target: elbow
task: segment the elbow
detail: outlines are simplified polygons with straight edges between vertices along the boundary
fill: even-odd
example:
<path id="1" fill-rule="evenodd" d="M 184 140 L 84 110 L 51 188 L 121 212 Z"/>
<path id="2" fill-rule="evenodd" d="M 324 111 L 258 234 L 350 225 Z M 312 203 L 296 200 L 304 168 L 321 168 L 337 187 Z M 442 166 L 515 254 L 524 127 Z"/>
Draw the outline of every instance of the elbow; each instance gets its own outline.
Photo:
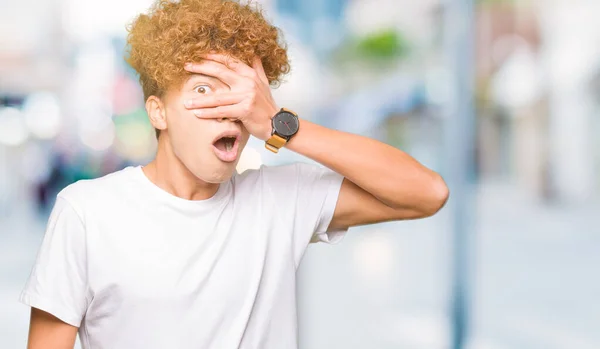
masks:
<path id="1" fill-rule="evenodd" d="M 449 189 L 446 183 L 442 177 L 437 173 L 429 186 L 428 194 L 428 198 L 425 200 L 426 204 L 423 208 L 423 217 L 429 217 L 434 215 L 440 211 L 444 207 L 448 200 L 449 196 Z"/>

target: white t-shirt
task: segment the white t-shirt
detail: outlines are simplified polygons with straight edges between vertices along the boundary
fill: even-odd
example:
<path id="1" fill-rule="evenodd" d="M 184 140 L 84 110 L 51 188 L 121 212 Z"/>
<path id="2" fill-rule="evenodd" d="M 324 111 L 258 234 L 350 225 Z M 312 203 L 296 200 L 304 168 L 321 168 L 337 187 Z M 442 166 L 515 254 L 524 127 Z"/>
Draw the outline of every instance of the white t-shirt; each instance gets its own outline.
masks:
<path id="1" fill-rule="evenodd" d="M 249 170 L 220 185 L 216 194 L 208 200 L 190 201 L 174 196 L 154 185 L 144 174 L 141 167 L 130 167 L 98 179 L 80 181 L 67 187 L 58 195 L 33 271 L 20 297 L 21 302 L 48 312 L 67 323 L 79 327 L 80 340 L 84 349 L 171 349 L 175 348 L 230 349 L 288 349 L 297 347 L 296 270 L 310 241 L 338 242 L 346 231 L 326 232 L 335 208 L 343 177 L 333 171 L 313 165 L 298 164 Z"/>

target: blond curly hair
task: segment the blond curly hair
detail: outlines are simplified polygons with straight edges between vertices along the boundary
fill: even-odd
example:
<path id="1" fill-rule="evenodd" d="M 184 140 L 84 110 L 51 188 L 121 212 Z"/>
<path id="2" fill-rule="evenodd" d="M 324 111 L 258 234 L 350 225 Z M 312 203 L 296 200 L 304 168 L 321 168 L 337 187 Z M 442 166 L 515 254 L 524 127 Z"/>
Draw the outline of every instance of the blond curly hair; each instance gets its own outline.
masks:
<path id="1" fill-rule="evenodd" d="M 125 60 L 138 72 L 145 99 L 153 95 L 160 97 L 170 88 L 182 83 L 189 74 L 184 68 L 184 63 L 201 61 L 204 54 L 211 52 L 225 53 L 242 61 L 251 66 L 254 57 L 258 56 L 261 60 L 267 77 L 271 86 L 277 86 L 281 81 L 282 76 L 289 72 L 290 68 L 288 60 L 286 46 L 283 42 L 280 30 L 266 21 L 259 6 L 251 2 L 243 3 L 231 0 L 183 0 L 177 1 L 159 0 L 150 8 L 148 13 L 139 15 L 128 28 L 128 56 Z"/>

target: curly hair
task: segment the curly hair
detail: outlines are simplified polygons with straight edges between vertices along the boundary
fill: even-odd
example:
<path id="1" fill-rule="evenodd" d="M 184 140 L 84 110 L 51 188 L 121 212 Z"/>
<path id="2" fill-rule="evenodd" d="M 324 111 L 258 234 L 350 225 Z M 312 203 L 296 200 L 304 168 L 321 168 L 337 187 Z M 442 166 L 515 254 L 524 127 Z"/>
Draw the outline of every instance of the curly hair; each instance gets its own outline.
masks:
<path id="1" fill-rule="evenodd" d="M 276 87 L 281 81 L 282 76 L 289 72 L 290 68 L 288 60 L 286 47 L 282 40 L 280 31 L 264 18 L 261 9 L 250 1 L 244 4 L 233 0 L 183 0 L 177 1 L 159 0 L 150 8 L 149 13 L 139 15 L 128 28 L 128 56 L 125 60 L 138 72 L 145 99 L 152 95 L 160 97 L 170 88 L 182 83 L 189 74 L 184 68 L 184 63 L 201 61 L 204 54 L 211 52 L 224 53 L 251 65 L 254 58 L 258 56 L 261 60 L 267 77 L 271 86 Z"/>

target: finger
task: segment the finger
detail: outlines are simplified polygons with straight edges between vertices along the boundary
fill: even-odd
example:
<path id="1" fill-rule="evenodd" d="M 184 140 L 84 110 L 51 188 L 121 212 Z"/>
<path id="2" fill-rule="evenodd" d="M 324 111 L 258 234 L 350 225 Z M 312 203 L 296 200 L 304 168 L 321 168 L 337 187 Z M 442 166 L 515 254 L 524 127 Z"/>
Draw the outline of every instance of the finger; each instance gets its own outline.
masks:
<path id="1" fill-rule="evenodd" d="M 223 93 L 221 94 L 216 94 L 194 98 L 185 101 L 184 104 L 187 109 L 213 108 L 216 107 L 236 104 L 241 102 L 246 96 L 245 94 L 237 93 Z"/>
<path id="2" fill-rule="evenodd" d="M 243 62 L 233 57 L 221 54 L 209 53 L 203 56 L 205 59 L 213 61 L 218 62 L 227 66 L 232 70 L 236 72 L 241 75 L 252 78 L 255 76 L 254 70 Z"/>
<path id="3" fill-rule="evenodd" d="M 205 75 L 217 78 L 230 87 L 234 85 L 239 81 L 241 77 L 232 70 L 225 65 L 221 63 L 211 60 L 206 60 L 196 63 L 186 63 L 185 68 L 188 72 Z"/>
<path id="4" fill-rule="evenodd" d="M 220 119 L 224 118 L 231 119 L 239 119 L 239 115 L 241 115 L 240 111 L 240 107 L 239 103 L 234 105 L 220 106 L 219 107 L 198 109 L 194 109 L 193 112 L 197 117 L 204 119 Z"/>
<path id="5" fill-rule="evenodd" d="M 255 57 L 253 61 L 253 68 L 256 72 L 261 81 L 269 86 L 269 82 L 263 67 L 261 58 L 259 57 Z"/>

